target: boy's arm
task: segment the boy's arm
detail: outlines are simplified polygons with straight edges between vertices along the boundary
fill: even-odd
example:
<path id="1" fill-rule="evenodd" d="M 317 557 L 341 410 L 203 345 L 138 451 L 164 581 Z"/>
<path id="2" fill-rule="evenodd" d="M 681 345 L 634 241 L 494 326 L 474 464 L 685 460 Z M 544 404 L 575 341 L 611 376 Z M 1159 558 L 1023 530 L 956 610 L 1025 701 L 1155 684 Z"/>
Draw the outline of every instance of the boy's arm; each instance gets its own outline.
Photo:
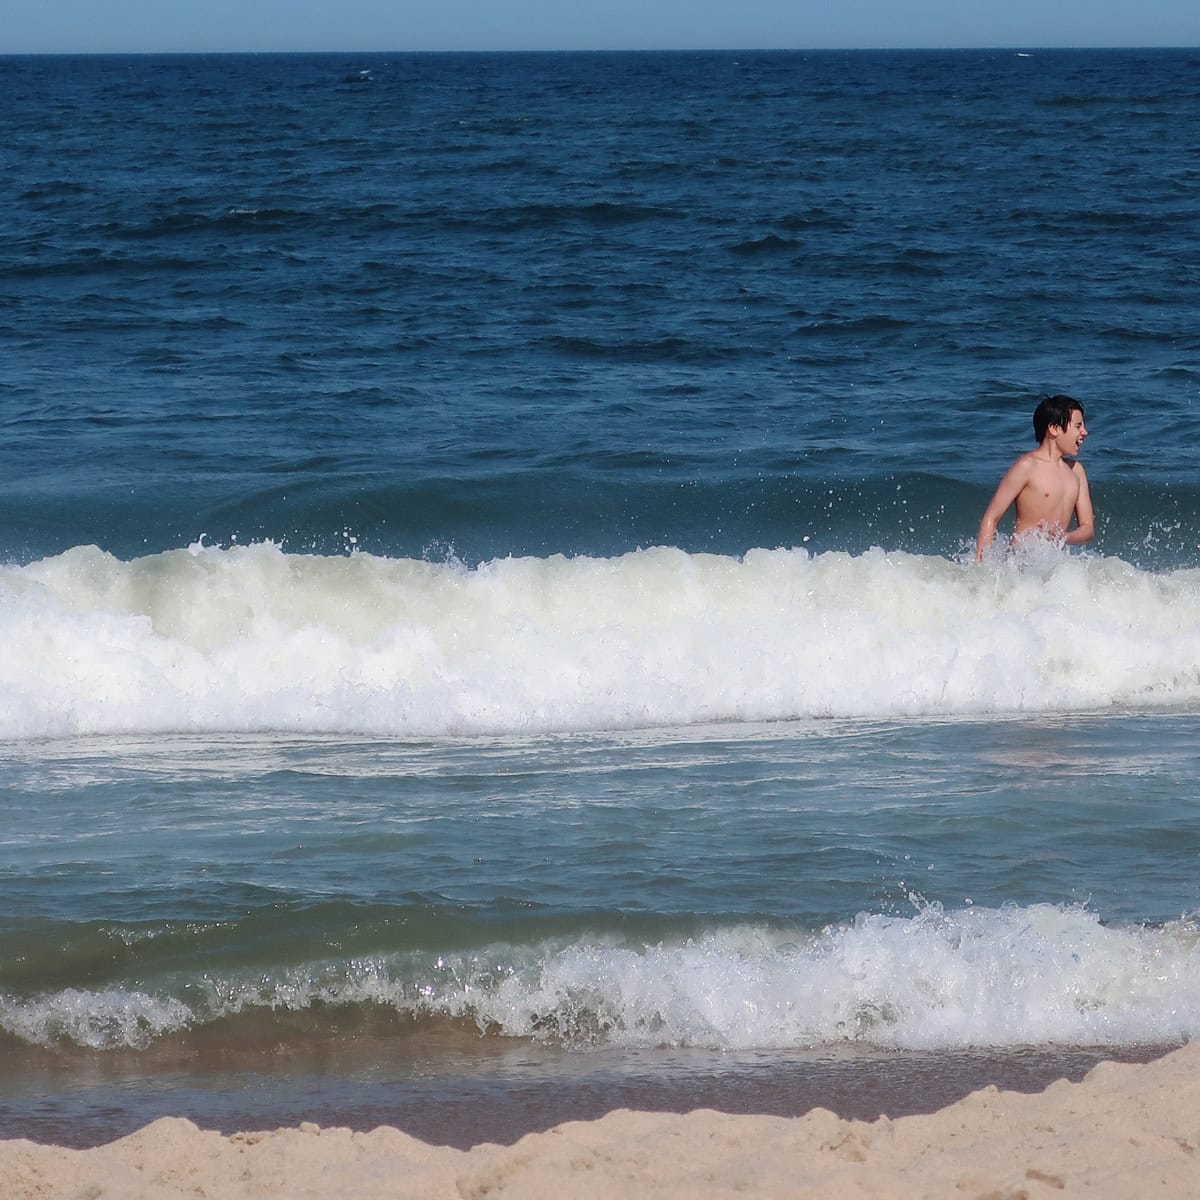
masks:
<path id="1" fill-rule="evenodd" d="M 981 519 L 976 541 L 976 562 L 982 562 L 985 549 L 993 543 L 999 521 L 1026 485 L 1031 475 L 1032 465 L 1027 456 L 1022 456 L 1009 469 L 1003 477 Z"/>
<path id="2" fill-rule="evenodd" d="M 1066 534 L 1064 542 L 1068 545 L 1081 545 L 1093 539 L 1094 535 L 1094 516 L 1086 474 L 1081 464 L 1076 462 L 1073 469 L 1079 473 L 1080 488 L 1075 508 L 1077 527 Z"/>

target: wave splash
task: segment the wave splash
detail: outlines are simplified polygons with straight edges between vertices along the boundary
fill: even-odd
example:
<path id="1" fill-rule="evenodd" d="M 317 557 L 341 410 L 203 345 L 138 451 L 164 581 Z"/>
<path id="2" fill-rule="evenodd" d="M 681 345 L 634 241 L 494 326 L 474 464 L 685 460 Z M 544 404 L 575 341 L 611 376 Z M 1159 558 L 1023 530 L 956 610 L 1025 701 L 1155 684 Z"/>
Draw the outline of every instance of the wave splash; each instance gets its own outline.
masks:
<path id="1" fill-rule="evenodd" d="M 1114 1046 L 1181 1042 L 1200 1035 L 1200 927 L 1184 918 L 1161 927 L 1108 927 L 1086 907 L 1041 905 L 956 910 L 918 901 L 915 916 L 860 915 L 854 922 L 811 933 L 752 925 L 715 930 L 701 937 L 652 945 L 583 937 L 520 946 L 495 944 L 470 953 L 374 956 L 236 975 L 194 977 L 160 989 L 110 987 L 101 991 L 73 989 L 30 997 L 0 996 L 0 1029 L 28 1044 L 143 1049 L 159 1039 L 220 1021 L 280 1019 L 300 1012 L 344 1028 L 347 1012 L 384 1008 L 406 1021 L 448 1018 L 474 1027 L 480 1034 L 535 1039 L 578 1049 L 598 1046 L 739 1049 L 814 1048 L 849 1044 L 894 1049 L 951 1049 L 1049 1044 Z"/>
<path id="2" fill-rule="evenodd" d="M 225 548 L 198 545 L 123 562 L 93 546 L 0 572 L 0 732 L 7 739 L 137 732 L 325 732 L 415 736 L 527 733 L 817 717 L 944 715 L 1194 705 L 1200 698 L 1200 569 L 1148 572 L 1117 559 L 1064 554 L 1048 547 L 987 567 L 937 557 L 873 550 L 860 555 L 757 548 L 737 558 L 657 547 L 612 558 L 507 558 L 476 565 L 381 557 L 301 555 L 263 543 Z"/>

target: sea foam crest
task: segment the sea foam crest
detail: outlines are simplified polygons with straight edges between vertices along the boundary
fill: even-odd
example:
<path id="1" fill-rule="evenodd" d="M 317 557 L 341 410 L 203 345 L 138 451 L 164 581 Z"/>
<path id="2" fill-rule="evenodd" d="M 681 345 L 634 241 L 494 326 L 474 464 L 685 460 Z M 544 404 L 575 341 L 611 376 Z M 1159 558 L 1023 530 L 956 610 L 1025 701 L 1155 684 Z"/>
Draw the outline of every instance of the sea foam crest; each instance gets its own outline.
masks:
<path id="1" fill-rule="evenodd" d="M 154 996 L 142 991 L 112 987 L 99 991 L 72 988 L 50 995 L 23 1001 L 0 995 L 0 1028 L 23 1041 L 48 1046 L 65 1042 L 92 1049 L 130 1048 L 143 1049 L 161 1036 L 187 1028 L 195 1018 L 192 1009 L 172 996 Z"/>
<path id="2" fill-rule="evenodd" d="M 863 915 L 853 925 L 832 927 L 810 941 L 760 927 L 720 932 L 682 944 L 642 948 L 576 944 L 541 960 L 535 973 L 517 969 L 493 989 L 449 989 L 442 1001 L 451 1013 L 467 1002 L 481 1025 L 520 1035 L 630 1046 L 692 1046 L 732 1049 L 819 1047 L 851 1042 L 889 1048 L 930 1049 L 1037 1044 L 1107 1045 L 1174 1042 L 1200 1033 L 1200 953 L 1195 925 L 1185 921 L 1161 930 L 1107 928 L 1086 909 L 1044 905 L 946 912 L 933 903 L 911 918 Z"/>
<path id="3" fill-rule="evenodd" d="M 981 566 L 934 557 L 882 552 L 810 554 L 801 549 L 754 550 L 735 558 L 658 547 L 614 558 L 509 558 L 474 567 L 354 554 L 338 557 L 289 554 L 271 543 L 229 548 L 198 546 L 123 562 L 92 546 L 23 566 L 0 568 L 0 736 L 11 738 L 119 732 L 355 732 L 420 736 L 609 728 L 821 716 L 940 715 L 1193 704 L 1200 699 L 1200 570 L 1149 573 L 1118 560 L 1055 553 Z"/>
<path id="4" fill-rule="evenodd" d="M 238 976 L 175 980 L 175 993 L 67 991 L 35 997 L 0 996 L 0 1027 L 27 1042 L 140 1047 L 162 1034 L 263 1011 L 319 1013 L 359 1006 L 390 1008 L 404 1017 L 458 1018 L 491 1035 L 539 1039 L 572 1047 L 816 1048 L 849 1044 L 895 1049 L 947 1049 L 1052 1044 L 1102 1046 L 1175 1043 L 1200 1036 L 1200 929 L 1184 918 L 1161 928 L 1106 926 L 1088 908 L 1045 905 L 945 910 L 938 904 L 921 904 L 913 917 L 866 915 L 815 934 L 756 926 L 720 929 L 690 940 L 642 946 L 588 938 L 533 945 L 494 945 L 452 955 L 409 955 L 314 963 Z"/>

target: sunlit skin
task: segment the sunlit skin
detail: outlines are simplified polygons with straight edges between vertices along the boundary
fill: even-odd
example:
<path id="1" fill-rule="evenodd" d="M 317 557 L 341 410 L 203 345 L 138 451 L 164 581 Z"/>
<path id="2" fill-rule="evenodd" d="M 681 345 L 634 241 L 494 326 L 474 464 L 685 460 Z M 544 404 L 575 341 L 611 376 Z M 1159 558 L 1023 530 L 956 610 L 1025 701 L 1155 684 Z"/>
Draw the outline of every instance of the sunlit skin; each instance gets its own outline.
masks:
<path id="1" fill-rule="evenodd" d="M 1011 505 L 1016 504 L 1015 542 L 1035 532 L 1070 545 L 1084 544 L 1094 537 L 1094 516 L 1086 474 L 1081 464 L 1073 460 L 1079 453 L 1088 434 L 1081 410 L 1074 409 L 1065 427 L 1051 423 L 1040 446 L 1016 460 L 1003 477 L 981 520 L 976 543 L 976 561 L 982 561 L 986 550 L 994 541 L 998 524 Z M 1077 524 L 1071 528 L 1072 517 Z"/>

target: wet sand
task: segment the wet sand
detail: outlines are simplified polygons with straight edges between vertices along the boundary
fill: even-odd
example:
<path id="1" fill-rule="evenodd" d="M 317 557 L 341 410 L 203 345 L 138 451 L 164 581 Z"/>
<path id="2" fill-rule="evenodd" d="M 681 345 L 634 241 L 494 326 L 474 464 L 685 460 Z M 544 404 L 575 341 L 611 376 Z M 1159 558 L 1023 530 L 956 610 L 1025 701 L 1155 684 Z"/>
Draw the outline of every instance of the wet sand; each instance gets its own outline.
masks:
<path id="1" fill-rule="evenodd" d="M 510 1143 L 567 1121 L 595 1120 L 615 1109 L 683 1113 L 706 1107 L 728 1113 L 796 1117 L 820 1106 L 850 1120 L 932 1113 L 989 1084 L 1019 1092 L 1038 1092 L 1061 1077 L 1077 1081 L 1102 1060 L 1149 1062 L 1177 1046 L 1060 1047 L 892 1052 L 863 1047 L 730 1052 L 696 1048 L 574 1051 L 506 1039 L 466 1037 L 456 1030 L 427 1030 L 415 1038 L 360 1034 L 310 1043 L 225 1045 L 194 1037 L 137 1051 L 70 1052 L 33 1046 L 0 1046 L 0 1136 L 84 1149 L 115 1141 L 165 1116 L 186 1117 L 201 1128 L 224 1133 L 313 1123 L 365 1132 L 386 1124 L 432 1144 L 467 1149 L 480 1142 Z"/>
<path id="2" fill-rule="evenodd" d="M 980 1200 L 1030 1200 L 1038 1196 L 1193 1197 L 1200 1194 L 1200 1047 L 1192 1044 L 1146 1065 L 1101 1063 L 1077 1083 L 1060 1080 L 1036 1095 L 986 1088 L 934 1113 L 867 1122 L 843 1119 L 822 1108 L 796 1118 L 736 1115 L 700 1109 L 683 1115 L 616 1110 L 595 1121 L 565 1123 L 524 1137 L 511 1146 L 480 1144 L 469 1150 L 428 1144 L 389 1127 L 363 1133 L 305 1123 L 297 1128 L 229 1135 L 202 1130 L 182 1118 L 164 1118 L 121 1140 L 83 1151 L 17 1140 L 0 1143 L 0 1194 L 11 1200 L 119 1197 L 296 1198 L 345 1195 L 433 1200 L 469 1197 L 734 1197 L 976 1197 Z"/>

